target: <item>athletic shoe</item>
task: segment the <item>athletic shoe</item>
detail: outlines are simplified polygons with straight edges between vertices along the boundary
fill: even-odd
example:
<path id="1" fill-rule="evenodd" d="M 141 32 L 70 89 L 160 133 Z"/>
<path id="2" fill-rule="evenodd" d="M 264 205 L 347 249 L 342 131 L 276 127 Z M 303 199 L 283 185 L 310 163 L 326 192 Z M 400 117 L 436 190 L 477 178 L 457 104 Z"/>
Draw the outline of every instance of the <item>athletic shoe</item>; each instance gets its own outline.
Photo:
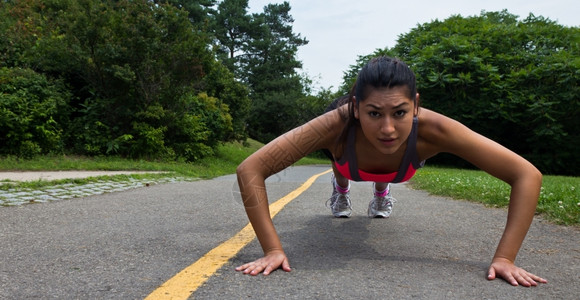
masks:
<path id="1" fill-rule="evenodd" d="M 331 197 L 327 201 L 325 206 L 330 207 L 333 215 L 338 218 L 347 218 L 351 216 L 352 211 L 350 199 L 349 192 L 342 194 L 337 191 L 335 184 L 335 179 L 332 174 L 331 181 L 333 187 L 333 191 Z"/>
<path id="2" fill-rule="evenodd" d="M 371 218 L 387 218 L 391 215 L 392 211 L 393 204 L 397 200 L 391 196 L 390 183 L 387 187 L 388 191 L 387 195 L 384 197 L 379 197 L 373 194 L 373 199 L 370 201 L 368 209 L 368 216 Z M 373 192 L 374 190 L 374 184 L 373 186 Z"/>

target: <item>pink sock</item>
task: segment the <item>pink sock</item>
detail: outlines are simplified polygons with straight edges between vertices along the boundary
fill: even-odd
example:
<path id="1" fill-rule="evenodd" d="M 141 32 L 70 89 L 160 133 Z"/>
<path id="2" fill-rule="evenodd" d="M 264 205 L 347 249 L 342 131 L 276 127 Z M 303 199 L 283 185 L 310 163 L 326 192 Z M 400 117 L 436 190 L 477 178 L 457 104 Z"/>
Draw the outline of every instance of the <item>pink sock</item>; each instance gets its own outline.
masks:
<path id="1" fill-rule="evenodd" d="M 338 192 L 342 194 L 345 194 L 349 192 L 350 186 L 350 181 L 347 187 L 345 188 L 342 187 L 336 183 L 336 180 L 335 182 L 335 187 Z"/>
<path id="2" fill-rule="evenodd" d="M 386 197 L 388 194 L 389 190 L 388 189 L 388 185 L 387 188 L 383 191 L 379 191 L 375 190 L 374 194 L 376 195 L 374 196 L 381 197 Z"/>

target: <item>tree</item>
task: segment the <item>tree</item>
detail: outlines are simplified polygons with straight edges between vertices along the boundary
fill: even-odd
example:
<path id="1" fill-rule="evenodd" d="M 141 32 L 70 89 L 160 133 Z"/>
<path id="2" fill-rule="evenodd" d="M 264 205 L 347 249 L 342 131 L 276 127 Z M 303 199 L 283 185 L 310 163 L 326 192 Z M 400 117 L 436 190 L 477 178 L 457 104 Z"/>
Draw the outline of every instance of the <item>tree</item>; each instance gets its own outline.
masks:
<path id="1" fill-rule="evenodd" d="M 154 0 L 155 3 L 160 4 L 168 4 L 182 10 L 188 11 L 188 16 L 190 21 L 194 27 L 196 29 L 203 32 L 206 32 L 210 22 L 211 22 L 211 17 L 215 12 L 214 8 L 217 0 Z"/>
<path id="2" fill-rule="evenodd" d="M 244 45 L 243 53 L 240 57 L 241 64 L 248 73 L 247 80 L 254 93 L 260 93 L 264 91 L 273 91 L 301 89 L 296 70 L 302 68 L 302 63 L 296 59 L 298 47 L 307 44 L 307 40 L 294 33 L 292 27 L 293 19 L 290 13 L 291 8 L 287 1 L 280 4 L 270 4 L 264 7 L 264 13 L 253 14 L 250 26 L 250 33 L 251 39 L 249 44 Z"/>
<path id="3" fill-rule="evenodd" d="M 251 27 L 250 29 L 251 17 L 247 12 L 248 6 L 248 0 L 225 0 L 219 3 L 215 16 L 213 29 L 217 42 L 218 57 L 231 71 L 235 73 L 238 78 L 244 78 L 244 69 L 240 68 L 240 64 L 237 56 L 243 54 L 242 52 L 246 45 L 250 43 L 250 39 Z"/>
<path id="4" fill-rule="evenodd" d="M 207 33 L 192 27 L 188 13 L 171 5 L 144 0 L 136 1 L 43 1 L 31 0 L 11 3 L 2 14 L 13 17 L 6 35 L 16 47 L 3 47 L 2 49 L 19 49 L 21 59 L 13 60 L 12 64 L 26 66 L 55 78 L 63 78 L 71 87 L 74 94 L 71 103 L 74 112 L 67 132 L 69 146 L 78 153 L 91 154 L 115 153 L 137 157 L 159 157 L 195 159 L 211 153 L 211 149 L 220 139 L 231 135 L 232 121 L 228 106 L 221 100 L 204 93 L 206 74 L 220 72 L 227 78 L 230 73 L 216 65 L 214 55 L 208 47 L 210 43 Z M 11 52 L 5 50 L 3 56 L 12 56 Z M 217 84 L 212 91 L 218 93 Z M 196 147 L 183 147 L 188 143 Z"/>
<path id="5" fill-rule="evenodd" d="M 134 156 L 146 155 L 150 157 L 184 155 L 176 152 L 172 144 L 182 142 L 169 139 L 168 130 L 174 125 L 170 116 L 183 110 L 178 99 L 196 90 L 213 58 L 206 46 L 208 42 L 205 35 L 193 31 L 187 13 L 180 11 L 169 5 L 154 5 L 147 1 L 112 2 L 105 6 L 101 1 L 92 2 L 82 2 L 78 15 L 74 13 L 69 29 L 70 46 L 78 51 L 72 54 L 80 67 L 77 71 L 87 82 L 94 96 L 86 98 L 83 104 L 86 110 L 95 110 L 96 119 L 84 120 L 89 114 L 77 119 L 90 127 L 75 136 L 82 139 L 75 144 L 85 146 L 81 151 L 114 152 Z M 108 142 L 94 145 L 95 135 Z"/>
<path id="6" fill-rule="evenodd" d="M 306 44 L 307 40 L 294 33 L 292 29 L 293 19 L 290 14 L 291 6 L 286 2 L 279 4 L 270 4 L 264 7 L 264 13 L 248 14 L 248 0 L 223 0 L 218 6 L 215 17 L 214 30 L 220 60 L 235 74 L 237 79 L 249 87 L 251 106 L 247 120 L 249 135 L 254 138 L 266 142 L 297 125 L 298 115 L 298 107 L 297 100 L 304 97 L 305 88 L 302 77 L 295 71 L 303 66 L 296 58 L 298 47 Z"/>
<path id="7" fill-rule="evenodd" d="M 574 168 L 569 168 L 570 164 L 577 165 L 580 160 L 575 154 L 580 146 L 578 129 L 580 125 L 580 103 L 577 98 L 580 93 L 580 29 L 561 26 L 546 18 L 530 15 L 520 22 L 516 16 L 505 11 L 499 12 L 482 12 L 480 16 L 467 17 L 453 16 L 443 21 L 437 20 L 420 25 L 400 37 L 393 51 L 410 65 L 416 73 L 423 106 L 443 113 L 461 121 L 473 129 L 497 141 L 529 159 L 545 173 L 579 174 Z"/>
<path id="8" fill-rule="evenodd" d="M 250 87 L 252 101 L 252 107 L 249 120 L 249 132 L 251 136 L 262 141 L 267 142 L 297 125 L 298 116 L 296 101 L 303 96 L 304 87 L 296 70 L 303 66 L 296 58 L 298 47 L 307 44 L 307 40 L 293 33 L 292 26 L 293 19 L 290 14 L 290 5 L 285 2 L 281 4 L 271 4 L 266 6 L 263 13 L 252 15 L 251 30 L 251 43 L 246 45 L 240 60 L 242 68 L 246 70 L 248 76 L 244 79 Z"/>
<path id="9" fill-rule="evenodd" d="M 202 90 L 206 91 L 209 96 L 217 98 L 229 107 L 229 112 L 232 117 L 232 131 L 220 134 L 225 139 L 245 140 L 247 136 L 246 123 L 248 117 L 250 102 L 248 95 L 249 89 L 237 80 L 233 74 L 237 69 L 233 59 L 235 51 L 240 48 L 239 44 L 245 29 L 238 29 L 239 26 L 244 26 L 245 20 L 238 22 L 237 18 L 249 18 L 246 12 L 248 0 L 222 1 L 216 6 L 216 0 L 158 0 L 157 3 L 166 3 L 188 12 L 189 18 L 194 28 L 198 29 L 198 33 L 204 35 L 209 43 L 217 43 L 212 47 L 218 60 L 211 63 L 204 74 Z M 226 54 L 232 52 L 230 56 Z"/>
<path id="10" fill-rule="evenodd" d="M 218 99 L 228 106 L 230 114 L 232 118 L 232 128 L 231 132 L 223 133 L 223 140 L 237 140 L 242 141 L 248 138 L 248 133 L 246 127 L 251 103 L 250 100 L 248 87 L 235 79 L 233 73 L 229 71 L 225 65 L 216 60 L 204 78 L 204 89 L 209 95 Z"/>
<path id="11" fill-rule="evenodd" d="M 24 0 L 20 1 L 3 1 L 0 7 L 0 67 L 27 69 L 51 82 L 61 82 L 66 87 L 67 118 L 59 125 L 62 148 L 76 154 L 94 155 L 115 154 L 134 157 L 196 159 L 209 153 L 218 142 L 233 139 L 244 140 L 248 135 L 248 128 L 262 128 L 251 133 L 264 141 L 294 126 L 296 122 L 307 115 L 300 109 L 313 106 L 305 102 L 308 87 L 306 81 L 295 71 L 302 66 L 296 58 L 297 48 L 308 42 L 292 31 L 292 20 L 289 3 L 269 5 L 259 14 L 247 14 L 247 0 L 224 0 L 216 6 L 217 0 L 112 0 L 100 1 Z"/>

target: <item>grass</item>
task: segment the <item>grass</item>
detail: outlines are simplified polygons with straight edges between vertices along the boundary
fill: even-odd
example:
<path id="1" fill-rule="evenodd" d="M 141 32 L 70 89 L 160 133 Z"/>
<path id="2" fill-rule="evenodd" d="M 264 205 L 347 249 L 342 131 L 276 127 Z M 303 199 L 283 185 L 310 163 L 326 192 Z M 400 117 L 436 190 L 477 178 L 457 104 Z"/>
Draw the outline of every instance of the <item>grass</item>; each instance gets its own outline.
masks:
<path id="1" fill-rule="evenodd" d="M 258 141 L 249 140 L 245 143 L 229 143 L 219 146 L 216 150 L 216 156 L 203 159 L 195 163 L 134 160 L 129 160 L 116 157 L 99 157 L 93 158 L 69 156 L 44 156 L 26 160 L 22 160 L 14 157 L 0 157 L 0 171 L 38 171 L 61 170 L 119 170 L 164 171 L 169 173 L 161 174 L 119 175 L 106 178 L 109 180 L 126 181 L 129 177 L 138 178 L 157 178 L 171 176 L 189 179 L 208 179 L 223 175 L 234 173 L 239 163 L 262 146 Z M 427 191 L 432 194 L 478 202 L 493 207 L 504 207 L 508 204 L 510 188 L 507 184 L 481 171 L 430 167 L 426 167 L 418 171 L 411 181 L 413 187 Z M 537 209 L 538 214 L 542 214 L 547 219 L 558 224 L 580 226 L 580 177 L 544 176 L 543 184 Z M 6 183 L 0 184 L 0 189 L 19 188 L 36 188 L 49 185 L 68 183 L 81 184 L 102 179 L 102 178 L 72 179 L 53 181 L 40 181 L 21 183 Z M 297 165 L 318 164 L 328 164 L 328 160 L 314 157 L 307 157 L 296 163 Z"/>
<path id="2" fill-rule="evenodd" d="M 412 182 L 413 187 L 427 191 L 432 194 L 477 202 L 494 207 L 506 207 L 509 202 L 510 186 L 480 170 L 462 170 L 446 168 L 424 167 L 413 177 Z M 550 176 L 544 175 L 543 182 L 536 213 L 543 215 L 546 219 L 558 224 L 579 226 L 580 222 L 580 177 Z"/>
<path id="3" fill-rule="evenodd" d="M 118 157 L 88 157 L 57 155 L 41 156 L 30 159 L 20 159 L 12 156 L 0 157 L 0 171 L 66 171 L 70 170 L 129 171 L 162 171 L 168 173 L 160 174 L 141 174 L 106 176 L 107 180 L 118 181 L 124 181 L 130 177 L 140 179 L 148 178 L 152 179 L 171 176 L 176 177 L 183 177 L 189 179 L 209 179 L 224 175 L 235 173 L 236 167 L 247 157 L 264 145 L 250 138 L 246 143 L 233 142 L 218 146 L 216 150 L 216 156 L 202 159 L 196 163 L 139 160 L 131 160 Z M 37 188 L 64 183 L 83 184 L 100 180 L 104 177 L 92 177 L 94 178 L 72 179 L 45 181 L 19 182 L 0 182 L 0 190 L 31 188 Z M 328 163 L 328 160 L 307 157 L 300 160 L 296 165 Z"/>

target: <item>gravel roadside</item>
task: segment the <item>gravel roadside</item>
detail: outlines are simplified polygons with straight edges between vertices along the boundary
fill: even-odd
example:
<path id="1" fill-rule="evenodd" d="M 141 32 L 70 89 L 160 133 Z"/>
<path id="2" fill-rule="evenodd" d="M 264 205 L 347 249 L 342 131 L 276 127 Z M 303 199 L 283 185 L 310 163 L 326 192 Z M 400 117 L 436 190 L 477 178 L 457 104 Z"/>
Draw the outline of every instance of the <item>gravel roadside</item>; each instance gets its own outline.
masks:
<path id="1" fill-rule="evenodd" d="M 150 173 L 160 173 L 158 172 L 114 171 L 41 171 L 39 172 L 0 172 L 0 183 L 7 183 L 31 181 L 50 181 L 66 179 L 74 179 L 94 177 L 105 177 L 99 181 L 83 184 L 74 184 L 70 183 L 62 184 L 55 184 L 36 189 L 26 188 L 14 188 L 6 190 L 0 190 L 0 206 L 10 206 L 55 201 L 121 191 L 157 184 L 192 180 L 191 179 L 175 176 L 170 176 L 162 178 L 150 179 L 140 179 L 130 178 L 125 181 L 119 181 L 107 180 L 106 176 L 139 174 Z"/>

